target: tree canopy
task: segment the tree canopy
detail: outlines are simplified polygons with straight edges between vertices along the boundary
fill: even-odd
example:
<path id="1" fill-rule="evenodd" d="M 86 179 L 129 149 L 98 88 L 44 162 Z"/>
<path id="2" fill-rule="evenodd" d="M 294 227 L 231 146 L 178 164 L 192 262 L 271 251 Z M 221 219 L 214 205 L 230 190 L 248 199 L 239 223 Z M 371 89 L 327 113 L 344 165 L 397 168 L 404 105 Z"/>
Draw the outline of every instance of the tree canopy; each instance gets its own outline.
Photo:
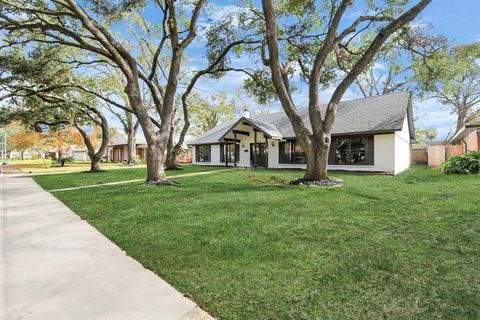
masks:
<path id="1" fill-rule="evenodd" d="M 441 103 L 451 108 L 451 113 L 456 115 L 457 119 L 455 132 L 460 130 L 468 119 L 479 112 L 480 104 L 480 43 L 472 43 L 458 46 L 448 47 L 443 50 L 437 51 L 426 59 L 425 63 L 415 65 L 417 77 L 424 95 L 436 98 Z"/>

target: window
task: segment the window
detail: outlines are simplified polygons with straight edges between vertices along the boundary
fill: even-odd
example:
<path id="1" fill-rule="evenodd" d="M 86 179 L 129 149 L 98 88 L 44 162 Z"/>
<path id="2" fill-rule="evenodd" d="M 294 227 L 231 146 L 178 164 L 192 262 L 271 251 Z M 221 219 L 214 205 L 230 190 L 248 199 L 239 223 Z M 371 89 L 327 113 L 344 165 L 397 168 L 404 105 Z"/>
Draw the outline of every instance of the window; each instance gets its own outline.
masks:
<path id="1" fill-rule="evenodd" d="M 211 146 L 209 145 L 197 145 L 196 148 L 196 161 L 199 162 L 210 162 L 211 160 Z"/>
<path id="2" fill-rule="evenodd" d="M 305 154 L 300 144 L 296 141 L 280 141 L 279 144 L 279 163 L 283 163 L 286 164 L 290 163 L 299 164 L 305 164 L 306 162 Z"/>
<path id="3" fill-rule="evenodd" d="M 332 141 L 328 159 L 328 164 L 333 165 L 374 165 L 374 141 L 373 136 L 355 136 L 353 137 L 332 137 Z M 298 142 L 293 140 L 291 141 L 283 141 L 279 142 L 279 163 L 286 164 L 305 164 L 306 160 L 304 150 Z"/>
<path id="4" fill-rule="evenodd" d="M 337 137 L 332 139 L 332 145 L 330 155 L 329 164 L 344 165 L 374 165 L 373 136 L 358 136 L 356 137 Z"/>
<path id="5" fill-rule="evenodd" d="M 227 161 L 232 164 L 235 160 L 235 156 L 238 163 L 239 160 L 240 150 L 240 146 L 239 144 L 233 145 L 235 144 L 227 144 Z M 225 144 L 221 144 L 220 147 L 220 162 L 225 162 Z"/>

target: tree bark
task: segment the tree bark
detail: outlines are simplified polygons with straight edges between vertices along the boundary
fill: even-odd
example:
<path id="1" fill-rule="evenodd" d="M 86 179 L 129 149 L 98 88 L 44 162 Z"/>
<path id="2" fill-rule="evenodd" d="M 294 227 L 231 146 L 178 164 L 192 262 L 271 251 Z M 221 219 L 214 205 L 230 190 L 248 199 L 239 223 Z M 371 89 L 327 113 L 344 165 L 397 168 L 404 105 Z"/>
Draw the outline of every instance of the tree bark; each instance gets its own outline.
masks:
<path id="1" fill-rule="evenodd" d="M 97 124 L 100 125 L 102 132 L 102 141 L 100 147 L 96 153 L 95 149 L 91 140 L 87 133 L 83 130 L 80 124 L 76 123 L 75 122 L 75 126 L 82 136 L 86 147 L 87 147 L 88 154 L 91 162 L 91 167 L 90 172 L 94 172 L 93 173 L 102 171 L 100 166 L 101 160 L 105 154 L 108 146 L 109 135 L 108 128 L 108 123 L 106 118 L 100 111 L 96 109 L 91 107 L 87 107 L 89 111 L 96 115 L 99 119 L 95 119 L 92 115 L 88 116 Z"/>
<path id="2" fill-rule="evenodd" d="M 145 183 L 147 185 L 166 185 L 170 184 L 166 178 L 164 169 L 165 157 L 166 139 L 159 138 L 154 141 L 149 142 L 147 148 L 147 155 L 146 159 L 147 165 L 147 179 Z"/>
<path id="3" fill-rule="evenodd" d="M 96 172 L 100 172 L 102 171 L 100 165 L 101 161 L 101 157 L 98 157 L 94 155 L 90 155 L 91 164 L 90 168 L 90 172 L 94 173 Z"/>
<path id="4" fill-rule="evenodd" d="M 462 111 L 462 108 L 457 108 L 457 116 L 456 127 L 456 131 L 454 132 L 459 132 L 465 125 L 466 117 L 466 113 Z"/>
<path id="5" fill-rule="evenodd" d="M 306 155 L 307 165 L 306 171 L 304 177 L 305 180 L 312 181 L 322 181 L 328 179 L 328 172 L 327 168 L 328 164 L 328 156 L 329 144 L 318 143 L 314 142 L 312 149 L 312 154 Z"/>
<path id="6" fill-rule="evenodd" d="M 176 147 L 174 144 L 174 140 L 175 130 L 173 127 L 170 132 L 168 141 L 167 146 L 166 165 L 166 169 L 170 170 L 174 170 L 178 168 L 176 161 L 177 153 Z"/>
<path id="7" fill-rule="evenodd" d="M 136 162 L 136 139 L 134 130 L 130 129 L 127 133 L 127 164 L 130 165 L 134 165 Z"/>

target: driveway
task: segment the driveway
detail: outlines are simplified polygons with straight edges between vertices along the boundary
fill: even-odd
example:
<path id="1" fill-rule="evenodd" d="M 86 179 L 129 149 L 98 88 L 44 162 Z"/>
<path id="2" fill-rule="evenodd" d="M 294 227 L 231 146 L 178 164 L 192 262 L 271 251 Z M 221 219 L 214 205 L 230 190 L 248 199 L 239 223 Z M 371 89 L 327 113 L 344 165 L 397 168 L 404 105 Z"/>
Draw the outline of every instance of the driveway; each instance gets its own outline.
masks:
<path id="1" fill-rule="evenodd" d="M 0 180 L 0 264 L 0 316 L 4 319 L 39 319 L 43 320 L 96 319 L 114 320 L 129 319 L 183 319 L 213 319 L 195 304 L 152 272 L 146 269 L 86 222 L 82 220 L 66 206 L 50 194 L 46 192 L 30 178 L 21 176 L 1 175 Z"/>

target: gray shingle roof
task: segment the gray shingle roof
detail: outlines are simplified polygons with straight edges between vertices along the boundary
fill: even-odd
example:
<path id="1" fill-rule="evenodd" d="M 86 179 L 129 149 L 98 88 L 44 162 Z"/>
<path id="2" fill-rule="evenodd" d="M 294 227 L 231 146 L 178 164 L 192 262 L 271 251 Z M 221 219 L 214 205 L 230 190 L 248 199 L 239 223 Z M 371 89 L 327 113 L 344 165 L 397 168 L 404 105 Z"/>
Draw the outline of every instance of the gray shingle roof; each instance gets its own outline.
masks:
<path id="1" fill-rule="evenodd" d="M 341 135 L 359 133 L 392 132 L 402 130 L 404 121 L 407 116 L 411 126 L 413 128 L 410 106 L 410 93 L 396 93 L 341 102 L 338 107 L 332 135 Z M 294 138 L 295 136 L 292 126 L 284 111 L 277 112 L 247 119 L 256 127 L 272 137 L 279 138 Z M 218 143 L 223 136 L 242 118 L 222 124 L 207 132 L 196 140 L 191 143 L 193 145 L 213 143 Z M 307 107 L 297 110 L 308 129 L 311 130 Z M 326 105 L 321 105 L 322 118 L 325 115 Z M 411 134 L 411 138 L 415 137 L 412 129 Z"/>

